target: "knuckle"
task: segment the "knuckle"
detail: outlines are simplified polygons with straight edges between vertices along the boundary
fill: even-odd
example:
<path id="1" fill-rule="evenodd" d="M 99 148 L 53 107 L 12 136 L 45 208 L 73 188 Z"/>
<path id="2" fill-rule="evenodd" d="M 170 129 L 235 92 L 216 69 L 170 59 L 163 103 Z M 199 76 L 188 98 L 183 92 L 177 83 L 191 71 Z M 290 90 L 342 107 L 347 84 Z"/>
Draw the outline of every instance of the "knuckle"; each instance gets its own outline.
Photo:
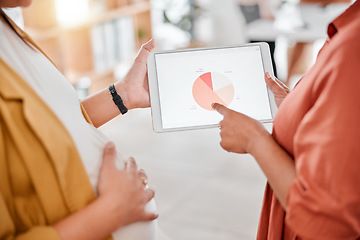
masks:
<path id="1" fill-rule="evenodd" d="M 224 137 L 225 139 L 226 134 L 225 130 L 222 129 L 220 133 L 220 138 L 221 136 L 222 140 L 221 142 L 223 142 Z"/>
<path id="2" fill-rule="evenodd" d="M 155 189 L 153 186 L 149 186 L 148 189 L 151 189 L 152 192 L 153 190 L 154 194 L 156 190 Z"/>
<path id="3" fill-rule="evenodd" d="M 144 213 L 144 217 L 143 215 L 144 220 L 148 220 L 149 221 L 154 220 L 159 216 L 157 214 L 153 213 Z"/>
<path id="4" fill-rule="evenodd" d="M 155 194 L 155 191 L 154 190 L 149 188 L 150 189 L 146 189 L 145 191 L 146 195 L 146 200 L 147 202 L 154 198 Z"/>
<path id="5" fill-rule="evenodd" d="M 233 112 L 232 110 L 228 109 L 229 110 L 225 111 L 224 115 L 223 113 L 224 119 L 226 118 L 230 118 L 232 116 Z"/>
<path id="6" fill-rule="evenodd" d="M 147 175 L 144 169 L 139 169 L 138 171 L 139 175 L 146 177 L 147 177 Z"/>
<path id="7" fill-rule="evenodd" d="M 224 126 L 224 122 L 222 121 L 220 121 L 218 125 L 220 128 L 221 131 Z"/>
<path id="8" fill-rule="evenodd" d="M 220 145 L 224 150 L 226 146 L 223 140 L 221 142 L 220 140 Z"/>
<path id="9" fill-rule="evenodd" d="M 152 213 L 150 217 L 150 220 L 154 220 L 158 218 L 158 214 Z"/>
<path id="10" fill-rule="evenodd" d="M 137 165 L 135 159 L 132 157 L 131 157 L 128 159 L 132 167 L 137 168 Z"/>
<path id="11" fill-rule="evenodd" d="M 220 145 L 225 151 L 229 152 L 230 147 L 229 146 L 225 141 L 221 141 L 220 144 Z"/>
<path id="12" fill-rule="evenodd" d="M 153 198 L 155 194 L 155 190 L 150 188 L 147 189 L 147 190 L 149 194 L 150 197 Z"/>

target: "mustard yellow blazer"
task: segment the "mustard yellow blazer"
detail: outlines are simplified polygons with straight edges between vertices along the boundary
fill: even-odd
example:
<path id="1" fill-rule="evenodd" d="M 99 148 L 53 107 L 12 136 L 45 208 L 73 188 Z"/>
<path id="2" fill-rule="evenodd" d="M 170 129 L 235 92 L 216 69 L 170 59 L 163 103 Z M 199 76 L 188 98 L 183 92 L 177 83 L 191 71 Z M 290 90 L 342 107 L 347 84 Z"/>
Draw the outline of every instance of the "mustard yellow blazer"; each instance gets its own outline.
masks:
<path id="1" fill-rule="evenodd" d="M 59 120 L 49 108 L 18 74 L 0 59 L 0 239 L 49 240 L 60 238 L 51 225 L 82 208 L 94 200 L 95 196 L 75 145 L 70 135 Z M 15 24 L 14 26 L 20 34 L 41 51 L 37 45 L 22 31 Z M 91 123 L 87 115 L 82 107 L 85 118 Z"/>

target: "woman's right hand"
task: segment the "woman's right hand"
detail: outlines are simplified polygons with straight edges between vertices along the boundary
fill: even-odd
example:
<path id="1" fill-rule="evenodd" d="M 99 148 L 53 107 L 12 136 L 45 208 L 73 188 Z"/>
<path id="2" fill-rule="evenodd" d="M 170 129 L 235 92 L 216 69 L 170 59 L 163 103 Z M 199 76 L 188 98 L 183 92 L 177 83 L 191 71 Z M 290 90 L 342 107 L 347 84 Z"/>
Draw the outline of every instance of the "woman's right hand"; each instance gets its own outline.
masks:
<path id="1" fill-rule="evenodd" d="M 85 207 L 58 221 L 53 226 L 61 239 L 66 240 L 81 239 L 94 240 L 103 239 L 119 228 L 138 221 L 150 221 L 155 219 L 159 216 L 157 214 L 145 211 L 145 206 L 154 196 L 154 190 L 145 187 L 147 180 L 147 176 L 143 170 L 138 171 L 135 161 L 132 157 L 126 162 L 124 170 L 118 170 L 115 164 L 115 159 L 116 151 L 113 143 L 106 144 L 103 156 L 103 163 L 100 172 L 97 190 L 99 194 L 98 198 Z"/>
<path id="2" fill-rule="evenodd" d="M 279 107 L 282 102 L 289 93 L 290 93 L 290 89 L 282 82 L 275 77 L 275 79 L 271 78 L 269 73 L 267 71 L 265 74 L 265 79 L 266 83 L 271 90 L 274 94 L 275 100 L 278 107 Z"/>
<path id="3" fill-rule="evenodd" d="M 154 190 L 150 188 L 145 188 L 147 177 L 143 170 L 138 171 L 136 163 L 133 158 L 129 158 L 125 165 L 125 170 L 118 170 L 115 164 L 115 159 L 116 151 L 113 143 L 108 143 L 105 147 L 103 158 L 103 163 L 100 172 L 97 190 L 99 195 L 98 200 L 103 203 L 104 211 L 106 211 L 110 218 L 108 224 L 112 224 L 114 231 L 123 226 L 140 221 L 150 221 L 155 219 L 159 216 L 155 213 L 145 211 L 145 206 L 154 196 Z"/>

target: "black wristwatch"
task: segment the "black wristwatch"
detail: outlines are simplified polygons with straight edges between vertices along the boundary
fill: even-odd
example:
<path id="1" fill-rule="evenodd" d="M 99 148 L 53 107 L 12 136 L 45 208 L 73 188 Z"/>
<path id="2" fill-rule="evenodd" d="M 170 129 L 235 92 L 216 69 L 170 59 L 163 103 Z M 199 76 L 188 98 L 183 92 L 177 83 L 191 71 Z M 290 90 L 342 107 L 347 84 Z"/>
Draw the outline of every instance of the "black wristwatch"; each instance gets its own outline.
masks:
<path id="1" fill-rule="evenodd" d="M 114 84 L 111 84 L 108 88 L 112 96 L 112 98 L 114 102 L 117 106 L 121 113 L 123 115 L 128 112 L 128 110 L 125 106 L 120 96 L 117 92 L 115 88 Z"/>

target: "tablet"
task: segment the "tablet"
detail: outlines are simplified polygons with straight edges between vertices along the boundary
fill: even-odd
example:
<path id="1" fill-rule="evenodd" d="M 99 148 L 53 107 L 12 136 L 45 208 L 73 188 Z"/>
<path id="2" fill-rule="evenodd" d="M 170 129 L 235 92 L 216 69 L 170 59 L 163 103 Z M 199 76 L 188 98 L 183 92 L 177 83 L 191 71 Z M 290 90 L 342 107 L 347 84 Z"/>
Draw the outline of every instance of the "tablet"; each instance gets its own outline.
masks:
<path id="1" fill-rule="evenodd" d="M 266 85 L 264 77 L 266 71 L 274 78 L 269 48 L 267 43 L 254 43 L 245 45 L 211 48 L 203 48 L 179 50 L 156 52 L 151 52 L 148 59 L 148 74 L 153 126 L 155 132 L 162 132 L 216 127 L 223 117 L 211 108 L 211 104 L 215 102 L 220 103 L 231 109 L 247 115 L 262 122 L 272 122 L 274 116 L 277 109 L 273 95 Z"/>

